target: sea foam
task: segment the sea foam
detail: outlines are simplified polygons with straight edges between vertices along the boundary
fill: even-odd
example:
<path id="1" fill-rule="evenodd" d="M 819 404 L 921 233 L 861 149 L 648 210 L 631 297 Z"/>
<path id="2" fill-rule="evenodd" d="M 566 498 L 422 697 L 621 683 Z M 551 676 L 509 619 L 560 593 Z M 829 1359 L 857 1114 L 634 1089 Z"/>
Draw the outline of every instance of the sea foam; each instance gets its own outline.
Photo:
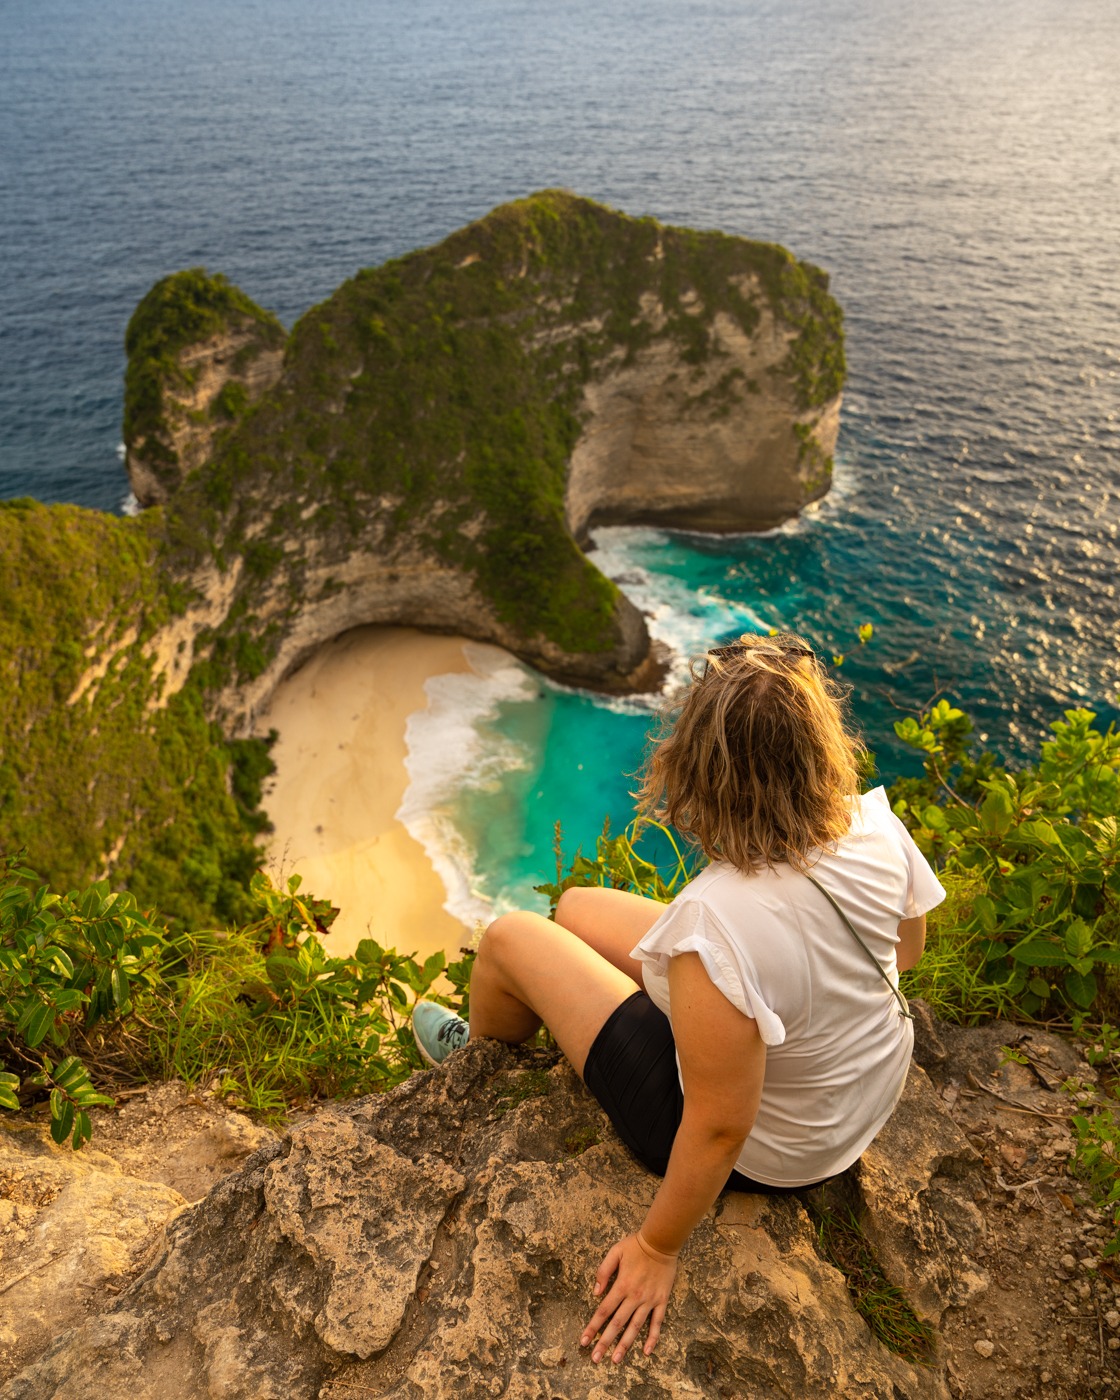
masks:
<path id="1" fill-rule="evenodd" d="M 410 779 L 396 817 L 425 849 L 448 894 L 444 907 L 470 930 L 499 912 L 494 900 L 478 889 L 474 869 L 475 853 L 467 834 L 460 830 L 452 817 L 457 797 L 466 789 L 497 789 L 505 772 L 530 767 L 534 756 L 490 727 L 504 702 L 536 700 L 541 690 L 538 682 L 526 668 L 498 647 L 469 643 L 463 647 L 470 671 L 430 677 L 424 685 L 428 706 L 411 714 L 406 725 L 406 766 Z"/>
<path id="2" fill-rule="evenodd" d="M 592 562 L 617 585 L 644 615 L 651 638 L 665 649 L 668 667 L 662 694 L 615 697 L 594 696 L 596 703 L 619 712 L 641 712 L 657 708 L 666 692 L 676 689 L 688 679 L 690 661 L 720 639 L 736 633 L 768 631 L 770 623 L 760 612 L 744 601 L 727 599 L 710 588 L 696 587 L 673 574 L 660 572 L 652 564 L 673 539 L 667 532 L 648 528 L 604 527 L 592 532 Z"/>

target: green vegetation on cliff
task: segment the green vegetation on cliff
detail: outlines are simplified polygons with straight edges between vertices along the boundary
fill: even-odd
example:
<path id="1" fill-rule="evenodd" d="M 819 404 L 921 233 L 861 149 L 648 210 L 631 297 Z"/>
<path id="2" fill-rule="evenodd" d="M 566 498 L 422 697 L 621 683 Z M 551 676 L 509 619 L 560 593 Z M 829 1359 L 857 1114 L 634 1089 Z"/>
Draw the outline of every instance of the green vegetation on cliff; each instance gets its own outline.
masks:
<path id="1" fill-rule="evenodd" d="M 182 603 L 183 590 L 171 587 L 156 566 L 157 517 L 122 519 L 78 508 L 12 501 L 0 504 L 0 794 L 0 852 L 27 847 L 37 867 L 65 889 L 105 874 L 144 905 L 160 906 L 165 916 L 198 926 L 241 919 L 247 911 L 247 885 L 256 865 L 262 740 L 230 747 L 206 716 L 199 687 L 189 684 L 163 706 L 145 645 Z"/>
<path id="2" fill-rule="evenodd" d="M 896 812 L 907 822 L 919 847 L 939 869 L 951 897 L 934 919 L 930 952 L 914 975 L 915 985 L 941 1015 L 965 1020 L 993 1012 L 1045 1019 L 1095 1012 L 1117 1017 L 1120 1004 L 1120 732 L 1097 730 L 1090 710 L 1070 710 L 1050 727 L 1054 737 L 1043 744 L 1038 761 L 1014 773 L 999 766 L 990 753 L 975 753 L 972 721 L 962 711 L 941 700 L 926 715 L 896 723 L 897 735 L 924 755 L 924 777 L 897 781 L 890 790 Z"/>
<path id="3" fill-rule="evenodd" d="M 223 1097 L 271 1121 L 282 1121 L 289 1109 L 325 1097 L 343 1097 L 387 1088 L 423 1066 L 407 1025 L 411 1004 L 445 972 L 461 1003 L 470 963 L 448 964 L 441 953 L 421 964 L 364 938 L 351 958 L 332 957 L 321 942 L 337 912 L 326 902 L 300 893 L 298 876 L 276 891 L 262 874 L 254 875 L 245 908 L 249 922 L 229 931 L 175 930 L 103 882 L 64 894 L 54 893 L 15 858 L 0 861 L 0 1108 L 15 1109 L 23 1099 L 49 1096 L 52 1135 L 79 1148 L 92 1134 L 88 1108 L 113 1101 L 100 1090 L 152 1078 L 218 1085 Z"/>

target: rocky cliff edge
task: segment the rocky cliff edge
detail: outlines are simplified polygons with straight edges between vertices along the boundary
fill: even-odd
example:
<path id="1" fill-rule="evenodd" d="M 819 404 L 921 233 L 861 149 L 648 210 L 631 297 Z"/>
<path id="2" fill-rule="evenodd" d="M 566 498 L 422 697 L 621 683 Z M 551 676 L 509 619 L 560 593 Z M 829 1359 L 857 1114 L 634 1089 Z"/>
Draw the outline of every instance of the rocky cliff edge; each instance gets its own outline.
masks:
<path id="1" fill-rule="evenodd" d="M 631 1160 L 569 1068 L 550 1055 L 481 1042 L 456 1055 L 444 1071 L 418 1075 L 390 1094 L 319 1112 L 282 1141 L 269 1143 L 198 1203 L 171 1216 L 162 1249 L 142 1276 L 99 1314 L 63 1335 L 5 1388 L 10 1400 L 194 1397 L 271 1400 L 367 1395 L 406 1400 L 494 1396 L 515 1400 L 712 1397 L 943 1397 L 949 1394 L 943 1360 L 911 1365 L 876 1342 L 853 1306 L 841 1274 L 818 1254 L 817 1229 L 800 1199 L 726 1194 L 690 1240 L 661 1342 L 652 1358 L 633 1353 L 622 1367 L 594 1366 L 577 1341 L 594 1305 L 590 1289 L 595 1267 L 614 1240 L 637 1225 L 658 1183 Z M 973 1258 L 982 1234 L 979 1214 L 949 1182 L 972 1172 L 977 1156 L 944 1112 L 925 1074 L 915 1066 L 904 1099 L 852 1184 L 854 1204 L 877 1229 L 877 1247 L 895 1280 L 935 1328 L 946 1308 L 963 1305 L 985 1287 L 986 1277 Z"/>
<path id="2" fill-rule="evenodd" d="M 639 1221 L 658 1184 L 623 1151 L 599 1109 L 556 1055 L 481 1042 L 387 1095 L 320 1109 L 279 1140 L 207 1093 L 172 1084 L 134 1090 L 123 1108 L 97 1110 L 94 1144 L 77 1155 L 50 1143 L 42 1113 L 0 1125 L 0 1394 L 7 1400 L 224 1400 L 507 1397 L 511 1400 L 668 1400 L 679 1396 L 742 1400 L 836 1396 L 846 1400 L 1081 1400 L 1120 1394 L 1120 1278 L 1102 1250 L 1115 1231 L 1070 1172 L 1075 1104 L 1062 1085 L 1095 1077 L 1078 1048 L 1043 1030 L 998 1022 L 971 1028 L 941 1024 L 916 1000 L 916 1063 L 897 1111 L 857 1166 L 832 1186 L 792 1198 L 724 1195 L 687 1244 L 663 1335 L 654 1355 L 596 1367 L 576 1345 L 593 1307 L 591 1276 L 607 1247 Z M 902 1320 L 900 1296 L 932 1330 L 920 1362 L 907 1362 L 874 1338 L 855 1300 L 896 1345 L 916 1335 Z M 860 1229 L 844 1238 L 834 1224 L 855 1219 Z"/>

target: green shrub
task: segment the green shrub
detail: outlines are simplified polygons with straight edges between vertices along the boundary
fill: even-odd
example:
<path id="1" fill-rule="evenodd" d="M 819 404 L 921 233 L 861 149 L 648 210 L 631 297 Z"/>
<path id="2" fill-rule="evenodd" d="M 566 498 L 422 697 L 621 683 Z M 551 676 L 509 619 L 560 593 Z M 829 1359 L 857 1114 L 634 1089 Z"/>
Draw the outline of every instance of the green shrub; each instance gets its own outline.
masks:
<path id="1" fill-rule="evenodd" d="M 175 940 L 182 967 L 168 982 L 168 994 L 149 1010 L 149 1063 L 159 1076 L 179 1078 L 190 1084 L 216 1082 L 232 1103 L 277 1122 L 296 1104 L 383 1090 L 423 1067 L 408 1024 L 412 1007 L 448 969 L 444 953 L 435 953 L 422 964 L 365 938 L 350 957 L 331 956 L 321 941 L 337 913 L 327 902 L 300 894 L 300 876 L 291 876 L 284 891 L 275 890 L 264 875 L 257 873 L 251 890 L 260 917 L 232 933 L 192 933 Z"/>
<path id="2" fill-rule="evenodd" d="M 422 1066 L 409 1026 L 411 1007 L 444 973 L 453 988 L 445 1003 L 465 1009 L 469 958 L 449 966 L 441 952 L 420 963 L 365 938 L 351 957 L 331 957 L 321 942 L 337 912 L 326 902 L 301 895 L 298 875 L 279 892 L 259 873 L 251 883 L 255 920 L 231 932 L 173 932 L 137 907 L 131 895 L 111 893 L 104 883 L 62 896 L 52 893 L 15 859 L 8 859 L 0 870 L 0 1064 L 0 1107 L 9 1108 L 49 1093 L 52 1135 L 80 1147 L 92 1134 L 88 1107 L 113 1101 L 95 1089 L 93 1079 L 178 1077 L 188 1084 L 214 1085 L 231 1102 L 276 1123 L 297 1103 L 383 1090 Z M 52 1054 L 76 1049 L 56 1064 Z"/>
<path id="3" fill-rule="evenodd" d="M 58 1143 L 71 1136 L 76 1148 L 92 1135 L 88 1107 L 113 1101 L 94 1090 L 86 1064 L 71 1053 L 56 1064 L 47 1049 L 65 1051 L 81 1028 L 126 1016 L 133 1010 L 134 997 L 157 986 L 161 933 L 127 894 L 113 894 L 104 882 L 60 897 L 45 886 L 30 887 L 36 876 L 11 857 L 3 863 L 0 891 L 0 1044 L 6 1061 L 26 1069 L 25 1088 L 50 1092 L 51 1134 Z M 18 1108 L 19 1077 L 6 1070 L 0 1082 L 0 1107 Z"/>
<path id="4" fill-rule="evenodd" d="M 566 868 L 563 854 L 561 825 L 556 823 L 554 834 L 554 850 L 556 861 L 556 880 L 535 887 L 536 892 L 549 895 L 550 915 L 554 915 L 561 893 L 572 887 L 604 887 L 622 889 L 666 904 L 697 873 L 700 862 L 696 859 L 688 860 L 671 828 L 652 821 L 634 821 L 620 834 L 612 836 L 608 817 L 597 840 L 595 856 L 586 856 L 580 847 Z M 666 842 L 673 858 L 664 869 L 636 848 L 644 835 L 648 840 L 651 834 Z"/>
<path id="5" fill-rule="evenodd" d="M 924 755 L 924 777 L 900 780 L 891 789 L 893 805 L 954 894 L 961 959 L 978 979 L 970 986 L 997 1000 L 1001 1012 L 1066 1021 L 1076 1011 L 1113 1012 L 1116 999 L 1116 967 L 1120 965 L 1120 733 L 1095 729 L 1091 710 L 1069 710 L 1050 726 L 1055 738 L 1043 744 L 1039 760 L 1015 773 L 997 765 L 991 755 L 972 753 L 972 723 L 962 711 L 942 700 L 927 713 L 895 724 L 897 735 Z M 961 1004 L 958 1019 L 969 1019 L 975 1006 Z"/>

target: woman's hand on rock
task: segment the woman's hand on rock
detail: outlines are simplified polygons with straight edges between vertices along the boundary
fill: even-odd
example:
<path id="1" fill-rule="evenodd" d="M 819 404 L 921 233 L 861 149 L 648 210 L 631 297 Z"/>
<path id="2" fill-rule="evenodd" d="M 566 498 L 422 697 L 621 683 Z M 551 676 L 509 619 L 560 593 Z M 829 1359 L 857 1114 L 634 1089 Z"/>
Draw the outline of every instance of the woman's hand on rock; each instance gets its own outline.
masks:
<path id="1" fill-rule="evenodd" d="M 648 1356 L 656 1345 L 677 1270 L 677 1257 L 663 1254 L 646 1245 L 636 1233 L 626 1237 L 610 1250 L 597 1271 L 595 1293 L 604 1296 L 581 1338 L 581 1347 L 594 1346 L 591 1359 L 597 1363 L 613 1348 L 612 1361 L 621 1362 L 648 1320 L 648 1334 L 643 1349 Z"/>

